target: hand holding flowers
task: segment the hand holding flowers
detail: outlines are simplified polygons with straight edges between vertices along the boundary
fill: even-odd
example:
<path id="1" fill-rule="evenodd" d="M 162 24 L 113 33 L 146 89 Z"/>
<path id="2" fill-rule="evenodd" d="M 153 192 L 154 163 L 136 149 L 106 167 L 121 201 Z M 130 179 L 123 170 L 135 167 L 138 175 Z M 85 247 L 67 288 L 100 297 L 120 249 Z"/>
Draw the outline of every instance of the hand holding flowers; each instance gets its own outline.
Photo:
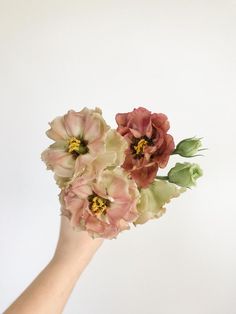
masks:
<path id="1" fill-rule="evenodd" d="M 87 231 L 94 238 L 116 238 L 119 233 L 130 228 L 131 224 L 142 224 L 153 218 L 159 218 L 165 211 L 165 206 L 172 198 L 177 197 L 188 188 L 196 184 L 196 180 L 202 175 L 202 171 L 197 164 L 186 163 L 178 163 L 169 171 L 167 176 L 157 176 L 158 170 L 167 166 L 170 156 L 174 154 L 189 158 L 196 156 L 201 146 L 201 139 L 195 138 L 189 138 L 182 141 L 175 148 L 174 139 L 168 132 L 170 127 L 167 116 L 161 113 L 152 113 L 144 108 L 140 107 L 128 113 L 120 113 L 116 114 L 117 130 L 112 129 L 106 123 L 99 108 L 93 110 L 85 108 L 78 112 L 71 110 L 63 116 L 55 118 L 50 124 L 50 128 L 46 133 L 54 142 L 42 154 L 42 159 L 50 170 L 54 171 L 54 177 L 61 190 L 59 196 L 61 207 L 61 214 L 67 217 L 74 229 Z"/>

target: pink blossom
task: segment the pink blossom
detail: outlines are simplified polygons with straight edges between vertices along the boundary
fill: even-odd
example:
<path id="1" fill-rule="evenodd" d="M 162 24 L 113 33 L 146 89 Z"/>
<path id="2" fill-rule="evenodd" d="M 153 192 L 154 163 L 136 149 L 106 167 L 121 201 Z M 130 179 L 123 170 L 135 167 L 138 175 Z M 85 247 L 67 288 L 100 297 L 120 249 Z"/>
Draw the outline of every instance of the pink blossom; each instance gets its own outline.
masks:
<path id="1" fill-rule="evenodd" d="M 62 190 L 59 196 L 61 203 L 61 213 L 69 218 L 72 226 L 78 230 L 87 230 L 92 237 L 114 238 L 122 231 L 130 228 L 129 224 L 137 219 L 138 215 L 136 207 L 139 197 L 139 192 L 134 181 L 128 177 L 128 176 L 122 168 L 116 168 L 112 170 L 104 170 L 98 178 L 91 174 L 80 176 L 74 179 L 66 188 Z"/>
<path id="2" fill-rule="evenodd" d="M 169 158 L 175 147 L 173 137 L 166 132 L 169 130 L 169 124 L 167 116 L 161 113 L 153 113 L 142 107 L 139 108 L 127 113 L 118 113 L 116 116 L 116 121 L 118 125 L 117 131 L 126 139 L 129 145 L 128 149 L 126 151 L 126 157 L 123 166 L 124 169 L 130 173 L 132 177 L 140 187 L 147 187 L 154 179 L 159 168 L 163 168 L 167 165 Z"/>
<path id="3" fill-rule="evenodd" d="M 50 124 L 50 128 L 46 133 L 51 140 L 55 141 L 41 155 L 42 160 L 46 163 L 48 169 L 52 170 L 57 183 L 62 189 L 74 176 L 81 175 L 85 169 L 87 165 L 92 165 L 94 171 L 99 172 L 108 165 L 111 166 L 115 166 L 123 163 L 125 157 L 124 152 L 127 144 L 120 134 L 108 126 L 102 116 L 102 111 L 98 108 L 92 110 L 85 108 L 79 112 L 70 109 L 66 115 L 55 118 Z"/>

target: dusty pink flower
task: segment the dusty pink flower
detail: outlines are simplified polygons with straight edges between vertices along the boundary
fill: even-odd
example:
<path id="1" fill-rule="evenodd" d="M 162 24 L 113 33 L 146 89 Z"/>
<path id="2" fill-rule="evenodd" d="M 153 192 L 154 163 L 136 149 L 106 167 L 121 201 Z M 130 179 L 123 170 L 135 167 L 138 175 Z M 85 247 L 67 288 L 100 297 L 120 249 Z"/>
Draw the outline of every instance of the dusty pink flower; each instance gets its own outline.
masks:
<path id="1" fill-rule="evenodd" d="M 128 145 L 126 141 L 117 131 L 113 129 L 109 129 L 104 139 L 105 146 L 105 150 L 96 156 L 92 156 L 88 154 L 82 158 L 78 159 L 75 168 L 75 177 L 80 176 L 84 174 L 87 176 L 91 176 L 98 177 L 103 170 L 107 168 L 111 169 L 122 165 L 125 159 L 125 151 Z"/>
<path id="2" fill-rule="evenodd" d="M 63 116 L 57 117 L 50 124 L 50 128 L 46 133 L 48 137 L 55 141 L 42 153 L 41 158 L 47 164 L 47 169 L 54 171 L 57 184 L 61 187 L 64 187 L 72 178 L 74 176 L 80 175 L 83 171 L 86 165 L 93 165 L 93 169 L 97 172 L 107 165 L 112 166 L 116 166 L 123 162 L 124 158 L 124 151 L 127 144 L 120 134 L 110 128 L 106 123 L 102 116 L 102 111 L 98 108 L 92 110 L 85 108 L 79 112 L 71 110 Z"/>
<path id="3" fill-rule="evenodd" d="M 130 173 L 132 177 L 140 187 L 147 187 L 154 179 L 159 167 L 163 168 L 167 165 L 169 158 L 175 147 L 173 137 L 166 132 L 169 130 L 169 124 L 167 116 L 161 113 L 153 113 L 142 107 L 139 108 L 127 113 L 118 113 L 116 116 L 116 121 L 118 125 L 117 131 L 126 139 L 129 145 L 128 149 L 126 151 L 126 156 L 123 168 Z"/>
<path id="4" fill-rule="evenodd" d="M 136 207 L 139 196 L 139 192 L 135 183 L 134 180 L 130 179 L 125 171 L 121 168 L 116 168 L 112 170 L 104 170 L 101 175 L 97 178 L 92 174 L 80 176 L 74 179 L 66 188 L 62 190 L 59 196 L 61 204 L 61 213 L 69 218 L 72 226 L 78 230 L 87 230 L 92 237 L 114 238 L 122 231 L 130 228 L 129 223 L 134 221 L 138 217 L 138 213 Z"/>

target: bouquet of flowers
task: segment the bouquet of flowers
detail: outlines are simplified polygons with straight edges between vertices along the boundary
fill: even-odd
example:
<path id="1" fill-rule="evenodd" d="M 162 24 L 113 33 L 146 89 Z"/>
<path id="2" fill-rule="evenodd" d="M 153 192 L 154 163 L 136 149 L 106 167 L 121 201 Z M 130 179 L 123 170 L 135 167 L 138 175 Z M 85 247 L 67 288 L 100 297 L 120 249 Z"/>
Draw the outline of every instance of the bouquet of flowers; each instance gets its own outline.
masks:
<path id="1" fill-rule="evenodd" d="M 131 225 L 145 224 L 150 219 L 158 218 L 166 211 L 165 204 L 169 203 L 171 199 L 177 197 L 189 188 L 196 185 L 196 180 L 202 175 L 202 171 L 198 164 L 189 162 L 179 163 L 169 170 L 166 176 L 157 176 L 158 170 L 167 166 L 170 156 L 176 154 L 187 158 L 197 156 L 202 147 L 201 138 L 192 137 L 183 140 L 175 146 L 173 137 L 168 132 L 170 127 L 167 116 L 161 113 L 153 113 L 142 107 L 135 109 L 131 112 L 116 114 L 117 129 L 113 129 L 106 123 L 99 108 L 89 109 L 85 107 L 80 111 L 69 110 L 65 115 L 57 117 L 49 123 L 50 129 L 46 131 L 47 136 L 54 141 L 47 149 L 43 151 L 41 157 L 48 169 L 53 170 L 55 180 L 60 189 L 59 198 L 61 206 L 60 214 L 68 217 L 73 228 L 77 230 L 85 230 L 94 238 L 99 237 L 111 239 L 116 238 L 119 233 L 130 228 Z"/>

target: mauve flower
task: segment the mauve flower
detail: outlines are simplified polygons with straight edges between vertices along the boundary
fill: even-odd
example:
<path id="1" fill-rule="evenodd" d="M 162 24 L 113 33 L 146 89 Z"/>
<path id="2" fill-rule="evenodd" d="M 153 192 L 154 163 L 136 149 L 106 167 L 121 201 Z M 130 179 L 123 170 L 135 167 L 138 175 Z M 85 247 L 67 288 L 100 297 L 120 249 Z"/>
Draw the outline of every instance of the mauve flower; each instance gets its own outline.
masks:
<path id="1" fill-rule="evenodd" d="M 76 178 L 58 195 L 61 203 L 61 214 L 67 216 L 70 220 L 72 227 L 78 230 L 86 230 L 93 238 L 98 237 L 108 238 L 110 239 L 114 238 L 122 231 L 130 228 L 130 223 L 134 221 L 137 218 L 138 214 L 136 207 L 139 197 L 139 193 L 135 181 L 129 178 L 126 172 L 121 168 L 116 168 L 112 170 L 104 170 L 98 178 L 91 172 L 87 172 Z"/>
<path id="2" fill-rule="evenodd" d="M 50 124 L 51 128 L 46 133 L 48 137 L 55 141 L 42 153 L 41 158 L 46 164 L 48 169 L 53 170 L 55 180 L 60 187 L 64 187 L 75 176 L 82 173 L 86 165 L 91 164 L 97 172 L 108 165 L 115 166 L 123 162 L 124 156 L 124 152 L 126 143 L 119 134 L 108 126 L 102 116 L 102 111 L 98 108 L 92 110 L 85 108 L 78 112 L 70 109 L 66 115 L 55 118 Z M 101 158 L 99 159 L 95 162 L 96 157 Z M 96 170 L 96 165 L 101 168 L 97 169 Z M 116 148 L 112 143 L 116 143 Z"/>
<path id="3" fill-rule="evenodd" d="M 159 180 L 154 180 L 154 182 L 150 184 L 148 188 L 141 189 L 140 196 L 140 201 L 137 207 L 139 214 L 138 218 L 134 223 L 134 225 L 146 223 L 148 220 L 161 217 L 165 213 L 166 209 L 164 206 L 167 202 L 168 204 L 172 198 L 177 197 L 182 193 L 186 191 L 186 188 L 180 188 L 174 184 L 167 181 Z"/>
<path id="4" fill-rule="evenodd" d="M 154 179 L 159 167 L 162 168 L 166 167 L 170 155 L 173 151 L 175 146 L 173 138 L 167 131 L 169 130 L 169 124 L 167 116 L 161 113 L 153 113 L 142 107 L 139 108 L 127 113 L 118 113 L 116 116 L 116 121 L 118 125 L 117 131 L 126 139 L 129 145 L 128 149 L 126 151 L 126 156 L 123 168 L 130 173 L 133 179 L 135 180 L 139 187 L 146 188 Z"/>

